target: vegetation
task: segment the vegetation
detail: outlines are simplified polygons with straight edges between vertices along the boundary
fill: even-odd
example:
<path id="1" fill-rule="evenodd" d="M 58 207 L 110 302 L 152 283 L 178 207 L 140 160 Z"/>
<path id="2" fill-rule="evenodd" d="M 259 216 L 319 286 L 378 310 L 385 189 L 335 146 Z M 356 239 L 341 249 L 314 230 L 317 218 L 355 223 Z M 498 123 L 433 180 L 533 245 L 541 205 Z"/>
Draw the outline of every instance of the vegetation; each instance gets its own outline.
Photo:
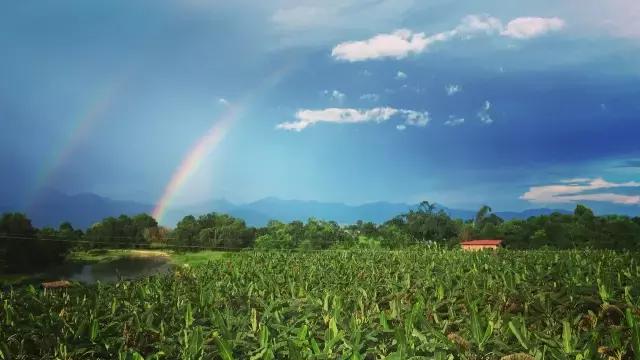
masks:
<path id="1" fill-rule="evenodd" d="M 13 273 L 27 270 L 31 271 L 45 268 L 50 265 L 63 261 L 70 247 L 69 243 L 64 242 L 46 241 L 53 234 L 60 234 L 71 239 L 77 238 L 78 234 L 69 223 L 63 223 L 58 230 L 47 228 L 39 230 L 33 227 L 30 220 L 24 214 L 14 213 L 6 213 L 0 219 L 0 273 Z"/>
<path id="2" fill-rule="evenodd" d="M 180 266 L 192 266 L 203 265 L 213 260 L 221 259 L 227 256 L 229 252 L 217 251 L 202 251 L 192 252 L 165 250 L 142 250 L 120 249 L 95 249 L 84 251 L 75 251 L 70 254 L 67 259 L 72 262 L 87 263 L 108 263 L 117 261 L 126 258 L 132 258 L 163 257 L 168 258 L 172 264 Z"/>
<path id="3" fill-rule="evenodd" d="M 227 257 L 230 253 L 219 251 L 199 251 L 197 252 L 173 252 L 169 253 L 170 259 L 173 264 L 183 266 L 195 266 L 204 265 L 214 260 L 219 260 Z"/>
<path id="4" fill-rule="evenodd" d="M 90 243 L 89 246 L 93 248 L 100 247 L 125 247 L 147 245 L 154 241 L 160 241 L 160 231 L 156 220 L 146 214 L 141 214 L 131 217 L 124 215 L 117 217 L 108 217 L 90 227 L 87 232 L 85 238 Z"/>
<path id="5" fill-rule="evenodd" d="M 254 229 L 247 227 L 244 221 L 225 214 L 210 213 L 196 218 L 190 215 L 183 218 L 177 225 L 175 230 L 171 236 L 174 243 L 179 245 L 230 248 L 242 248 L 250 246 L 254 238 L 255 234 Z"/>
<path id="6" fill-rule="evenodd" d="M 150 216 L 146 214 L 142 214 L 131 217 L 123 214 L 117 218 L 109 217 L 95 224 L 84 233 L 80 230 L 74 229 L 70 223 L 66 222 L 60 225 L 58 229 L 48 228 L 37 229 L 33 227 L 30 220 L 24 214 L 16 213 L 5 213 L 0 220 L 0 269 L 5 273 L 34 272 L 65 261 L 70 250 L 75 249 L 133 247 L 150 244 L 154 241 L 159 241 L 162 233 L 156 221 Z"/>
<path id="7" fill-rule="evenodd" d="M 340 225 L 332 221 L 310 219 L 305 223 L 298 221 L 287 223 L 272 221 L 262 228 L 248 227 L 243 220 L 225 214 L 211 213 L 197 217 L 185 216 L 172 231 L 161 227 L 147 214 L 132 216 L 108 217 L 90 227 L 85 233 L 64 222 L 58 229 L 35 229 L 26 215 L 15 213 L 4 214 L 0 222 L 0 265 L 3 272 L 8 273 L 37 270 L 64 260 L 70 250 L 165 247 L 187 250 L 213 249 L 236 250 L 249 248 L 287 250 L 360 249 L 399 249 L 418 244 L 436 244 L 446 247 L 456 247 L 460 241 L 482 238 L 503 239 L 506 247 L 516 249 L 554 248 L 559 249 L 589 248 L 596 249 L 640 250 L 640 217 L 614 216 L 595 216 L 589 208 L 578 204 L 573 214 L 554 214 L 531 217 L 525 220 L 504 220 L 492 213 L 490 206 L 483 206 L 474 218 L 466 221 L 454 219 L 428 202 L 423 202 L 416 209 L 397 216 L 382 224 L 360 221 L 350 225 Z"/>
<path id="8" fill-rule="evenodd" d="M 174 254 L 168 251 L 158 250 L 123 249 L 93 249 L 89 250 L 78 250 L 74 251 L 67 256 L 67 261 L 82 263 L 107 263 L 119 260 L 125 258 L 138 258 L 161 257 L 169 257 Z"/>
<path id="9" fill-rule="evenodd" d="M 640 355 L 640 268 L 638 253 L 603 251 L 508 251 L 472 253 L 422 247 L 398 251 L 250 252 L 232 253 L 222 260 L 196 267 L 179 267 L 171 274 L 134 281 L 50 291 L 22 288 L 0 294 L 0 357 L 27 359 L 159 359 L 250 359 L 373 359 L 377 358 L 398 359 L 638 359 Z"/>

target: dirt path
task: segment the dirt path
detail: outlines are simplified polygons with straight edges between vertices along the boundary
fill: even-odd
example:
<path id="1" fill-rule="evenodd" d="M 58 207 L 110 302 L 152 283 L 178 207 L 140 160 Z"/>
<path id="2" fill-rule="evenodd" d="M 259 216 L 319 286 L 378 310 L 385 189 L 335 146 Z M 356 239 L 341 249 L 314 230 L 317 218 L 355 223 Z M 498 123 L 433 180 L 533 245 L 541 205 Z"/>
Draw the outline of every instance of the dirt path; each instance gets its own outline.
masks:
<path id="1" fill-rule="evenodd" d="M 146 258 L 155 257 L 164 257 L 169 258 L 170 256 L 167 252 L 159 250 L 132 250 L 129 252 L 129 256 L 132 257 Z"/>

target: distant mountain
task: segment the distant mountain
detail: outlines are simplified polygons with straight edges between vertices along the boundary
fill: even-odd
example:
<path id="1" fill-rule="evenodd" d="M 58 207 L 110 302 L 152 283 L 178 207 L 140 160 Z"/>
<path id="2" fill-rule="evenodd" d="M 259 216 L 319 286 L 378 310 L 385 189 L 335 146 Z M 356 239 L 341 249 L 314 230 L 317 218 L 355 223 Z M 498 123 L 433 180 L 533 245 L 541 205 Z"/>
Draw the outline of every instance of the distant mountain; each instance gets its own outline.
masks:
<path id="1" fill-rule="evenodd" d="M 272 219 L 288 222 L 295 220 L 305 221 L 311 217 L 326 220 L 332 220 L 342 224 L 349 224 L 360 220 L 381 223 L 411 209 L 416 209 L 418 205 L 386 202 L 376 202 L 359 205 L 348 205 L 343 203 L 295 200 L 285 200 L 273 197 L 269 197 L 254 202 L 243 204 L 235 204 L 223 199 L 215 199 L 170 210 L 165 214 L 163 225 L 173 226 L 186 215 L 198 216 L 212 211 L 226 213 L 245 220 L 250 226 L 262 226 Z M 151 213 L 153 205 L 130 201 L 115 200 L 89 193 L 70 195 L 53 190 L 46 190 L 37 196 L 37 201 L 27 210 L 6 204 L 0 206 L 0 212 L 9 211 L 24 211 L 32 220 L 35 226 L 58 226 L 61 222 L 70 221 L 76 228 L 86 228 L 108 216 L 117 216 L 121 214 L 133 215 L 141 213 Z M 506 220 L 517 219 L 525 219 L 532 216 L 547 215 L 554 212 L 571 213 L 566 210 L 540 208 L 521 211 L 496 211 L 495 214 Z M 441 209 L 454 218 L 471 219 L 475 216 L 476 210 L 453 209 L 437 204 L 435 209 Z"/>
<path id="2" fill-rule="evenodd" d="M 132 215 L 142 213 L 150 213 L 154 207 L 150 205 L 129 201 L 124 201 L 114 200 L 90 193 L 84 193 L 73 195 L 69 195 L 55 190 L 47 189 L 42 191 L 36 196 L 36 200 L 29 208 L 24 210 L 31 219 L 34 225 L 40 227 L 48 226 L 57 227 L 61 222 L 68 221 L 78 228 L 86 228 L 98 221 L 109 216 L 117 216 L 121 214 Z"/>
<path id="3" fill-rule="evenodd" d="M 333 220 L 341 224 L 348 223 L 353 223 L 359 220 L 371 221 L 380 223 L 390 219 L 399 214 L 408 211 L 412 205 L 384 202 L 379 202 L 353 206 L 340 203 L 333 203 L 314 201 L 286 200 L 271 197 L 240 206 L 241 208 L 253 210 L 264 214 L 269 218 L 289 222 L 295 220 L 305 220 L 312 217 L 325 220 Z"/>
<path id="4" fill-rule="evenodd" d="M 223 213 L 225 213 L 244 220 L 248 224 L 252 226 L 260 226 L 266 224 L 271 219 L 268 215 L 257 210 L 234 204 L 224 199 L 215 199 L 171 210 L 170 210 L 164 215 L 163 225 L 174 226 L 184 217 L 188 215 L 192 215 L 196 216 L 208 213 L 213 211 Z"/>

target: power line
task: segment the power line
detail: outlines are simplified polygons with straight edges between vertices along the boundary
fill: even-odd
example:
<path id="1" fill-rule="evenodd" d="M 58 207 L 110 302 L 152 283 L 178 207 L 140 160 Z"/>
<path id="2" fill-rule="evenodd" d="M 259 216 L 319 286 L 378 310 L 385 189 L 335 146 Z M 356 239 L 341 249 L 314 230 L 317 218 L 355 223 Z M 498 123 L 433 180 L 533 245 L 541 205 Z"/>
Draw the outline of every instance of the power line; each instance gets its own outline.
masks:
<path id="1" fill-rule="evenodd" d="M 255 251 L 283 251 L 287 252 L 306 251 L 343 251 L 339 249 L 261 249 L 253 247 L 235 247 L 213 246 L 191 245 L 147 243 L 139 243 L 104 241 L 59 239 L 48 237 L 38 237 L 13 234 L 0 234 L 0 240 L 32 240 L 46 242 L 69 243 L 78 245 L 83 244 L 94 245 L 98 244 L 114 246 L 125 245 L 128 247 L 120 247 L 120 249 L 126 249 L 129 247 L 133 249 L 137 248 L 158 249 L 173 248 L 178 249 L 182 248 L 191 249 L 209 250 L 232 251 L 254 250 Z M 333 241 L 323 242 L 323 245 L 330 244 L 339 244 L 342 242 Z M 134 237 L 123 237 L 121 238 L 138 239 Z"/>
<path id="2" fill-rule="evenodd" d="M 132 239 L 139 239 L 139 237 L 135 236 L 113 235 L 111 235 L 107 237 L 109 238 L 113 238 Z M 46 237 L 51 238 L 53 237 L 68 238 L 68 235 L 54 234 L 47 234 Z M 28 236 L 23 234 L 4 233 L 0 233 L 0 237 L 5 236 Z M 163 239 L 173 240 L 177 240 L 179 238 L 175 237 L 167 237 L 163 236 Z M 85 236 L 88 234 L 84 234 L 81 236 Z"/>
<path id="3" fill-rule="evenodd" d="M 104 241 L 82 240 L 59 239 L 51 238 L 45 238 L 28 236 L 6 235 L 0 235 L 0 240 L 33 240 L 45 242 L 70 243 L 77 244 L 87 244 L 91 245 L 96 244 L 100 244 L 116 246 L 121 245 L 127 245 L 133 247 L 143 247 L 155 249 L 168 248 L 195 248 L 200 249 L 223 250 L 232 250 L 236 251 L 245 249 L 249 249 L 249 247 L 232 247 L 212 246 L 192 245 L 164 244 L 158 245 L 158 243 L 153 244 L 149 243 L 136 243 L 126 242 Z"/>

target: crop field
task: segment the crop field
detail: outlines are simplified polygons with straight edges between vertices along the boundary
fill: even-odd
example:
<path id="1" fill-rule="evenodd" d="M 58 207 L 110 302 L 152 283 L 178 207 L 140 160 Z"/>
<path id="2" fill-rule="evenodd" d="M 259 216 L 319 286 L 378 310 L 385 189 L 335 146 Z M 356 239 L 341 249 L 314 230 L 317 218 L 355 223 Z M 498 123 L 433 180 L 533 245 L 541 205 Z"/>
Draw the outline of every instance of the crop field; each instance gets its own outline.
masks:
<path id="1" fill-rule="evenodd" d="M 605 251 L 507 251 L 471 253 L 447 250 L 415 248 L 401 251 L 380 251 L 256 252 L 236 253 L 204 265 L 180 267 L 170 274 L 138 280 L 84 287 L 79 285 L 65 290 L 45 290 L 29 287 L 6 291 L 0 295 L 0 358 L 13 359 L 435 359 L 640 359 L 640 257 L 638 253 Z"/>

